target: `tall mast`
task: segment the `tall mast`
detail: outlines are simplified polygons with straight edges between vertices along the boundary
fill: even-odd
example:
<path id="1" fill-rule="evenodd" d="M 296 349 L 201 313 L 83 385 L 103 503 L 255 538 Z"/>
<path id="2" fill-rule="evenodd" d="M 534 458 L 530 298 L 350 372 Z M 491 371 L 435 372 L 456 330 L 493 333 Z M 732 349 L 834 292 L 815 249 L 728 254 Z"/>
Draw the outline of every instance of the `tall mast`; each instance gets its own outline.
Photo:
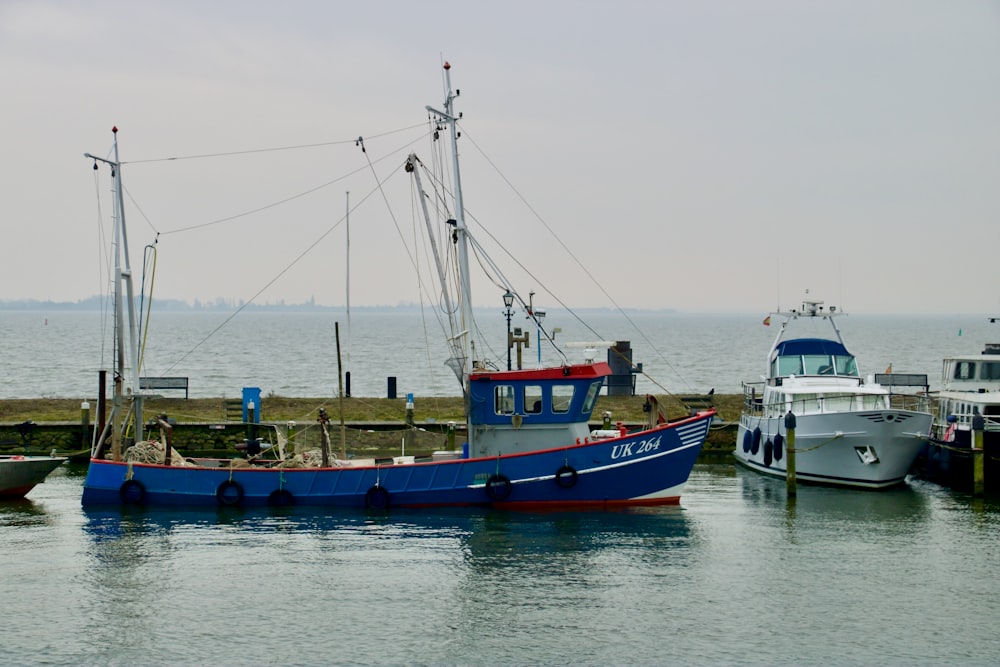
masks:
<path id="1" fill-rule="evenodd" d="M 120 236 L 116 256 L 116 306 L 119 325 L 119 342 L 122 337 L 121 327 L 122 311 L 121 284 L 125 283 L 129 322 L 129 352 L 131 372 L 130 382 L 134 398 L 135 438 L 138 442 L 142 438 L 143 418 L 143 403 L 139 379 L 138 337 L 133 283 L 127 239 L 127 230 L 125 224 L 123 189 L 117 139 L 117 127 L 113 127 L 116 171 L 117 214 L 116 237 L 120 229 Z M 119 347 L 120 372 L 124 376 L 123 347 Z M 124 261 L 124 269 L 120 266 Z"/>
<path id="2" fill-rule="evenodd" d="M 345 290 L 347 330 L 347 367 L 349 372 L 351 366 L 351 332 L 350 309 L 350 236 L 349 215 L 350 211 L 349 196 L 349 190 L 345 194 L 345 268 L 346 272 L 345 285 Z"/>
<path id="3" fill-rule="evenodd" d="M 453 111 L 453 101 L 461 92 L 452 90 L 450 78 L 450 65 L 447 61 L 444 65 L 447 93 L 443 112 L 436 110 L 429 106 L 425 107 L 449 125 L 451 139 L 455 194 L 455 232 L 458 254 L 460 285 L 459 305 L 461 317 L 461 336 L 463 388 L 467 397 L 469 388 L 468 374 L 472 369 L 473 346 L 471 338 L 473 327 L 471 284 L 468 258 L 467 229 L 465 221 L 457 143 L 457 119 Z"/>
<path id="4" fill-rule="evenodd" d="M 139 381 L 138 339 L 134 295 L 124 215 L 124 197 L 117 139 L 118 127 L 112 127 L 114 138 L 113 146 L 114 161 L 84 153 L 86 157 L 112 166 L 115 195 L 115 218 L 114 241 L 115 250 L 114 285 L 115 350 L 114 389 L 112 405 L 112 460 L 120 460 L 123 410 L 123 387 L 126 369 L 130 365 L 130 384 L 132 388 L 136 438 L 141 438 L 143 423 L 143 404 Z M 126 348 L 124 318 L 124 306 L 127 298 L 129 321 L 128 355 L 130 364 L 126 364 Z M 123 295 L 123 283 L 126 289 Z"/>

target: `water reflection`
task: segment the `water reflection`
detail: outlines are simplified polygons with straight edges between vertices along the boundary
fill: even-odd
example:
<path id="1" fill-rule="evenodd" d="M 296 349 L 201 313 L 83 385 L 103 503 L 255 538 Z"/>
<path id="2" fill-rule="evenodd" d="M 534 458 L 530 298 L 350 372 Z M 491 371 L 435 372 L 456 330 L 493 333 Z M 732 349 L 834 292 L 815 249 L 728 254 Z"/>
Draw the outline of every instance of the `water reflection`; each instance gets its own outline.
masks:
<path id="1" fill-rule="evenodd" d="M 606 548 L 679 546 L 690 540 L 691 527 L 680 507 L 652 508 L 613 512 L 521 513 L 474 508 L 444 509 L 435 511 L 395 510 L 391 512 L 364 512 L 348 509 L 273 508 L 259 509 L 220 508 L 216 510 L 154 510 L 133 507 L 84 509 L 84 530 L 95 545 L 144 538 L 155 538 L 206 531 L 237 531 L 260 535 L 286 533 L 324 538 L 334 534 L 353 533 L 401 539 L 448 538 L 457 540 L 470 556 L 499 557 L 512 553 L 541 555 L 561 552 L 586 552 Z"/>
<path id="2" fill-rule="evenodd" d="M 44 505 L 27 498 L 15 499 L 0 501 L 0 528 L 9 527 L 33 527 L 51 525 L 51 518 Z"/>

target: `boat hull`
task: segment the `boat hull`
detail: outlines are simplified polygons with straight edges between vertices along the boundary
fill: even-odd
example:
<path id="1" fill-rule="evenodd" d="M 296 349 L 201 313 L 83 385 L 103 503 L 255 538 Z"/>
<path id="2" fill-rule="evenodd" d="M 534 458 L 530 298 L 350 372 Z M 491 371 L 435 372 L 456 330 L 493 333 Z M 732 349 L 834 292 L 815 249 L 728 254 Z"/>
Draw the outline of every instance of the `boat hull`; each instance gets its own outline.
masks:
<path id="1" fill-rule="evenodd" d="M 67 460 L 63 457 L 33 456 L 14 456 L 0 456 L 0 498 L 6 499 L 23 497 L 33 489 L 37 484 L 42 483 L 49 474 Z"/>
<path id="2" fill-rule="evenodd" d="M 928 435 L 932 418 L 929 413 L 893 409 L 830 413 L 796 416 L 795 441 L 796 480 L 800 482 L 837 486 L 874 489 L 888 488 L 903 483 Z M 743 415 L 738 429 L 735 453 L 737 462 L 760 473 L 782 478 L 787 476 L 787 451 L 788 435 L 784 425 L 784 417 L 762 417 Z"/>
<path id="3" fill-rule="evenodd" d="M 619 506 L 676 504 L 704 442 L 714 411 L 632 434 L 533 452 L 492 457 L 380 465 L 315 468 L 168 466 L 91 459 L 81 500 L 84 506 L 134 504 L 154 506 L 297 505 L 388 508 L 398 507 L 488 506 L 531 509 L 607 508 Z"/>

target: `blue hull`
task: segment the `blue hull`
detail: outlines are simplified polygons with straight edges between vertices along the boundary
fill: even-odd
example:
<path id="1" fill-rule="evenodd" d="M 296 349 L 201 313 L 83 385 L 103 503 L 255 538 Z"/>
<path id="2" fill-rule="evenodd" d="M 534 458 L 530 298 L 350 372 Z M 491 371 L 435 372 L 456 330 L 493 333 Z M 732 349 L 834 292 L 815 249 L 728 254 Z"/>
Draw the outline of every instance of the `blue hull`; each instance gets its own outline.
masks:
<path id="1" fill-rule="evenodd" d="M 620 506 L 676 504 L 700 451 L 714 413 L 710 412 L 625 436 L 521 454 L 496 457 L 423 462 L 378 466 L 325 468 L 229 467 L 177 467 L 91 459 L 81 500 L 84 506 L 135 504 L 151 506 L 192 506 L 196 507 L 290 505 L 345 507 L 410 507 L 483 506 L 532 509 L 600 508 Z"/>

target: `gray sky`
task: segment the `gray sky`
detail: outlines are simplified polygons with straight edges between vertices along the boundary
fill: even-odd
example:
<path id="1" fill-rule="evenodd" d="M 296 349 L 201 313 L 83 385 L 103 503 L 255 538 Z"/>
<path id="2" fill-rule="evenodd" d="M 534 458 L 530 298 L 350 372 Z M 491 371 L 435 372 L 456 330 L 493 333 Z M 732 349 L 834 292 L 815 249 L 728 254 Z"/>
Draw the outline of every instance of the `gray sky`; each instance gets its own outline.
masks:
<path id="1" fill-rule="evenodd" d="M 336 228 L 271 286 L 264 286 L 342 218 L 348 189 L 354 204 L 372 193 L 376 178 L 351 140 L 364 135 L 373 160 L 419 136 L 421 128 L 379 139 L 381 133 L 426 124 L 425 106 L 443 103 L 441 61 L 449 60 L 463 118 L 463 176 L 467 208 L 537 273 L 514 281 L 520 292 L 549 290 L 573 307 L 615 305 L 717 312 L 754 312 L 796 305 L 804 291 L 855 313 L 1000 313 L 1000 230 L 1000 3 L 993 1 L 837 1 L 463 2 L 72 2 L 0 0 L 0 60 L 4 250 L 0 266 L 0 299 L 76 300 L 104 292 L 98 230 L 109 216 L 106 173 L 97 182 L 84 151 L 106 156 L 117 124 L 127 192 L 141 210 L 128 209 L 133 256 L 160 231 L 156 295 L 187 300 L 247 299 L 263 289 L 260 301 L 344 303 L 342 228 Z M 391 305 L 419 300 L 394 241 L 412 225 L 405 177 L 390 182 L 401 197 L 394 226 L 378 192 L 351 214 L 351 305 Z M 344 141 L 315 149 L 164 162 L 143 160 Z M 177 231 L 255 209 L 318 187 L 356 169 L 356 175 L 255 215 L 186 232 Z M 475 305 L 500 304 L 499 291 L 478 288 Z M 558 236 L 601 287 L 582 274 L 547 229 Z M 516 188 L 514 195 L 483 156 Z M 427 141 L 412 147 L 427 160 Z"/>

